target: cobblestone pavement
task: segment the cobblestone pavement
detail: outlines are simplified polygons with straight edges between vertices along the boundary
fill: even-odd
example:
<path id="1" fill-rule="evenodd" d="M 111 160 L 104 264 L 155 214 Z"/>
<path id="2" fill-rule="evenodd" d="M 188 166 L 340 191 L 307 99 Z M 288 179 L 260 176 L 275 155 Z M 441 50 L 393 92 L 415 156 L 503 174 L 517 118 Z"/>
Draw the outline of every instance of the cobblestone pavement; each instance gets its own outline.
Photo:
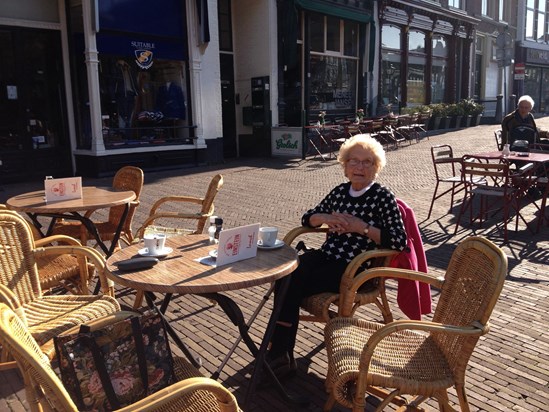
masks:
<path id="1" fill-rule="evenodd" d="M 502 244 L 502 235 L 494 220 L 488 221 L 483 228 L 462 226 L 454 233 L 457 204 L 449 210 L 449 196 L 437 201 L 430 219 L 426 220 L 434 185 L 434 176 L 429 147 L 438 144 L 451 144 L 457 155 L 495 149 L 494 125 L 482 125 L 431 136 L 420 141 L 388 152 L 388 163 L 378 179 L 413 207 L 419 222 L 431 272 L 443 274 L 455 245 L 472 233 L 484 235 L 502 247 L 509 259 L 509 274 L 499 301 L 493 314 L 491 332 L 481 339 L 469 363 L 466 386 L 472 411 L 526 410 L 530 411 L 549 410 L 549 318 L 549 277 L 546 270 L 549 257 L 549 227 L 544 225 L 538 234 L 531 234 L 522 222 L 517 232 L 509 231 L 509 244 Z M 344 180 L 341 169 L 335 160 L 301 160 L 274 159 L 241 159 L 214 166 L 163 172 L 146 172 L 145 186 L 134 224 L 138 228 L 155 199 L 172 194 L 202 195 L 211 176 L 218 171 L 224 175 L 225 183 L 216 200 L 216 213 L 224 218 L 225 227 L 257 222 L 280 227 L 281 237 L 290 229 L 299 224 L 302 213 L 315 204 L 335 185 Z M 169 315 L 178 330 L 192 349 L 202 357 L 205 375 L 212 373 L 230 346 L 229 340 L 238 334 L 217 306 L 199 298 L 184 296 L 173 300 Z M 326 368 L 326 357 L 322 342 L 322 325 L 301 323 L 297 345 L 298 375 L 286 383 L 289 391 L 310 397 L 310 405 L 300 410 L 319 411 L 326 398 L 323 386 Z M 243 402 L 252 358 L 242 344 L 223 371 L 219 380 Z M 0 376 L 0 410 L 27 410 L 27 405 L 21 380 L 15 372 L 2 372 Z M 264 389 L 256 392 L 254 400 L 246 411 L 282 411 L 298 409 L 280 401 L 274 389 Z M 257 287 L 230 295 L 242 305 L 245 317 L 249 317 L 267 287 Z M 5 185 L 0 194 L 2 202 L 14 194 L 40 189 L 41 181 L 23 184 Z M 254 339 L 259 340 L 267 320 L 269 305 L 257 320 L 257 328 L 251 332 Z M 133 291 L 119 288 L 116 293 L 121 302 L 132 305 Z M 396 319 L 403 316 L 396 307 L 395 289 L 389 284 L 389 297 Z M 360 316 L 380 321 L 380 314 L 370 307 L 360 310 Z M 85 179 L 84 184 L 110 185 L 111 178 L 99 179 Z M 536 219 L 536 209 L 531 205 L 526 208 L 528 219 Z M 538 119 L 538 126 L 549 130 L 549 118 Z M 455 393 L 450 390 L 451 401 L 456 401 Z M 426 405 L 434 410 L 436 405 L 431 401 Z M 433 290 L 434 301 L 439 295 Z"/>

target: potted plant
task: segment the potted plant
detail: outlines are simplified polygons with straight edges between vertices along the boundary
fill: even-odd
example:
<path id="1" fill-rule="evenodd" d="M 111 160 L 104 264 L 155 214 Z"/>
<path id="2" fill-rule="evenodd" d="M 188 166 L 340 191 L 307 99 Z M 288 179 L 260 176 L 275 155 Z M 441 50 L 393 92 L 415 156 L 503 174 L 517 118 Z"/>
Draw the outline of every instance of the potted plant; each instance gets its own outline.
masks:
<path id="1" fill-rule="evenodd" d="M 448 112 L 447 116 L 450 117 L 450 122 L 449 127 L 455 128 L 459 128 L 461 125 L 462 118 L 464 114 L 463 108 L 459 103 L 456 103 L 448 105 Z"/>
<path id="2" fill-rule="evenodd" d="M 473 102 L 474 104 L 474 109 L 471 113 L 473 118 L 472 123 L 474 126 L 478 126 L 480 123 L 481 118 L 483 114 L 484 109 L 483 105 L 479 103 Z"/>
<path id="3" fill-rule="evenodd" d="M 429 128 L 431 130 L 435 130 L 440 128 L 441 119 L 446 117 L 447 113 L 447 105 L 443 103 L 437 103 L 429 105 L 431 112 L 431 122 Z"/>
<path id="4" fill-rule="evenodd" d="M 467 117 L 466 124 L 467 127 L 473 124 L 477 126 L 480 119 L 479 115 L 481 115 L 484 109 L 483 105 L 477 103 L 472 99 L 462 99 L 459 104 L 462 106 L 464 114 Z"/>

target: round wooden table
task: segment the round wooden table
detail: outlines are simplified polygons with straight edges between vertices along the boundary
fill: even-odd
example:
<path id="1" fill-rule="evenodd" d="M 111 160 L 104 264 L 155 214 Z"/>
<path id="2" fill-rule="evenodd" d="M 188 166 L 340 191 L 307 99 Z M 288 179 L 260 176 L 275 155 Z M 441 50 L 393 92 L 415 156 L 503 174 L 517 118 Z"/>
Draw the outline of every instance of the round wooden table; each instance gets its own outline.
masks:
<path id="1" fill-rule="evenodd" d="M 45 191 L 41 190 L 22 194 L 12 197 L 6 201 L 6 205 L 9 209 L 27 213 L 37 228 L 40 229 L 41 225 L 36 216 L 45 216 L 53 218 L 44 236 L 50 235 L 56 219 L 67 219 L 80 221 L 87 229 L 107 256 L 111 255 L 118 242 L 119 237 L 130 206 L 130 202 L 136 199 L 136 194 L 132 191 L 118 191 L 111 188 L 89 187 L 82 187 L 82 198 L 49 202 L 45 202 Z M 127 205 L 109 249 L 103 242 L 92 220 L 84 216 L 83 212 L 105 208 L 108 208 L 120 205 Z"/>
<path id="2" fill-rule="evenodd" d="M 139 257 L 138 252 L 143 245 L 136 244 L 117 251 L 107 260 L 106 276 L 116 283 L 144 292 L 149 306 L 155 308 L 153 292 L 165 293 L 166 297 L 159 312 L 164 312 L 168 307 L 172 294 L 194 294 L 216 301 L 229 318 L 239 329 L 240 337 L 233 345 L 212 377 L 216 379 L 242 338 L 256 360 L 251 382 L 246 395 L 245 405 L 254 392 L 262 367 L 266 368 L 281 396 L 292 402 L 304 403 L 305 401 L 288 394 L 272 372 L 265 360 L 268 344 L 272 336 L 281 307 L 279 303 L 274 306 L 260 347 L 254 343 L 249 333 L 250 327 L 274 289 L 274 281 L 282 279 L 277 292 L 277 302 L 282 302 L 290 281 L 289 275 L 298 265 L 297 251 L 286 245 L 276 249 L 264 250 L 258 249 L 257 256 L 219 267 L 206 265 L 196 260 L 209 257 L 209 252 L 216 249 L 216 245 L 210 244 L 207 235 L 190 235 L 166 238 L 166 246 L 174 250 L 150 269 L 131 271 L 120 271 L 116 265 L 118 261 Z M 272 284 L 268 292 L 260 302 L 247 323 L 236 301 L 219 292 L 248 288 L 268 283 Z M 171 326 L 166 321 L 167 331 L 191 362 L 199 364 Z"/>
<path id="3" fill-rule="evenodd" d="M 144 246 L 137 244 L 124 248 L 114 253 L 107 261 L 107 276 L 117 283 L 137 290 L 166 293 L 193 294 L 213 293 L 247 288 L 267 283 L 271 283 L 289 274 L 296 268 L 298 264 L 296 250 L 286 245 L 278 249 L 266 250 L 258 250 L 256 257 L 236 262 L 218 268 L 199 263 L 196 259 L 208 257 L 210 251 L 216 249 L 216 245 L 210 244 L 207 235 L 190 235 L 167 238 L 166 245 L 174 250 L 150 269 L 131 272 L 123 272 L 119 270 L 115 263 L 119 261 L 139 256 L 138 251 Z"/>

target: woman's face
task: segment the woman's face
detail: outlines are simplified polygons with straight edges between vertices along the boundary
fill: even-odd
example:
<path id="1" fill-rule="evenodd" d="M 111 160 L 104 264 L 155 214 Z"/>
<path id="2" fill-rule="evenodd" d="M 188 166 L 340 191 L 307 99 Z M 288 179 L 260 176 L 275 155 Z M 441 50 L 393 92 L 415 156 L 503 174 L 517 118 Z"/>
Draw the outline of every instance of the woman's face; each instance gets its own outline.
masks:
<path id="1" fill-rule="evenodd" d="M 351 183 L 353 189 L 358 190 L 362 189 L 374 181 L 376 174 L 375 158 L 372 152 L 359 146 L 355 146 L 349 150 L 349 155 L 344 167 L 345 175 Z"/>
<path id="2" fill-rule="evenodd" d="M 526 117 L 530 112 L 532 109 L 532 108 L 531 104 L 527 101 L 521 101 L 518 106 L 519 114 L 521 117 L 522 118 L 526 118 Z"/>

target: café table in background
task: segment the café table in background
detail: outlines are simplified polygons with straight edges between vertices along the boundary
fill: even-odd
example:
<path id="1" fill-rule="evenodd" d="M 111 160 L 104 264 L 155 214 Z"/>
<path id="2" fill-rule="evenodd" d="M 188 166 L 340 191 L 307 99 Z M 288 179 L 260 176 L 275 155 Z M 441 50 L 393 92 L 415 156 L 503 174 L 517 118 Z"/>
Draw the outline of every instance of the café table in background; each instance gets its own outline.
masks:
<path id="1" fill-rule="evenodd" d="M 41 232 L 45 237 L 50 235 L 57 219 L 77 220 L 82 223 L 93 237 L 106 256 L 110 256 L 116 247 L 130 207 L 130 202 L 136 198 L 136 194 L 132 191 L 118 191 L 111 188 L 89 187 L 82 187 L 82 198 L 51 202 L 46 202 L 44 189 L 15 196 L 7 200 L 6 205 L 9 209 L 27 214 L 37 228 L 41 230 L 42 226 L 38 219 L 39 216 L 50 217 L 51 221 L 46 232 Z M 84 216 L 87 211 L 113 207 L 113 206 L 126 205 L 125 210 L 109 247 L 105 244 L 92 220 Z"/>

